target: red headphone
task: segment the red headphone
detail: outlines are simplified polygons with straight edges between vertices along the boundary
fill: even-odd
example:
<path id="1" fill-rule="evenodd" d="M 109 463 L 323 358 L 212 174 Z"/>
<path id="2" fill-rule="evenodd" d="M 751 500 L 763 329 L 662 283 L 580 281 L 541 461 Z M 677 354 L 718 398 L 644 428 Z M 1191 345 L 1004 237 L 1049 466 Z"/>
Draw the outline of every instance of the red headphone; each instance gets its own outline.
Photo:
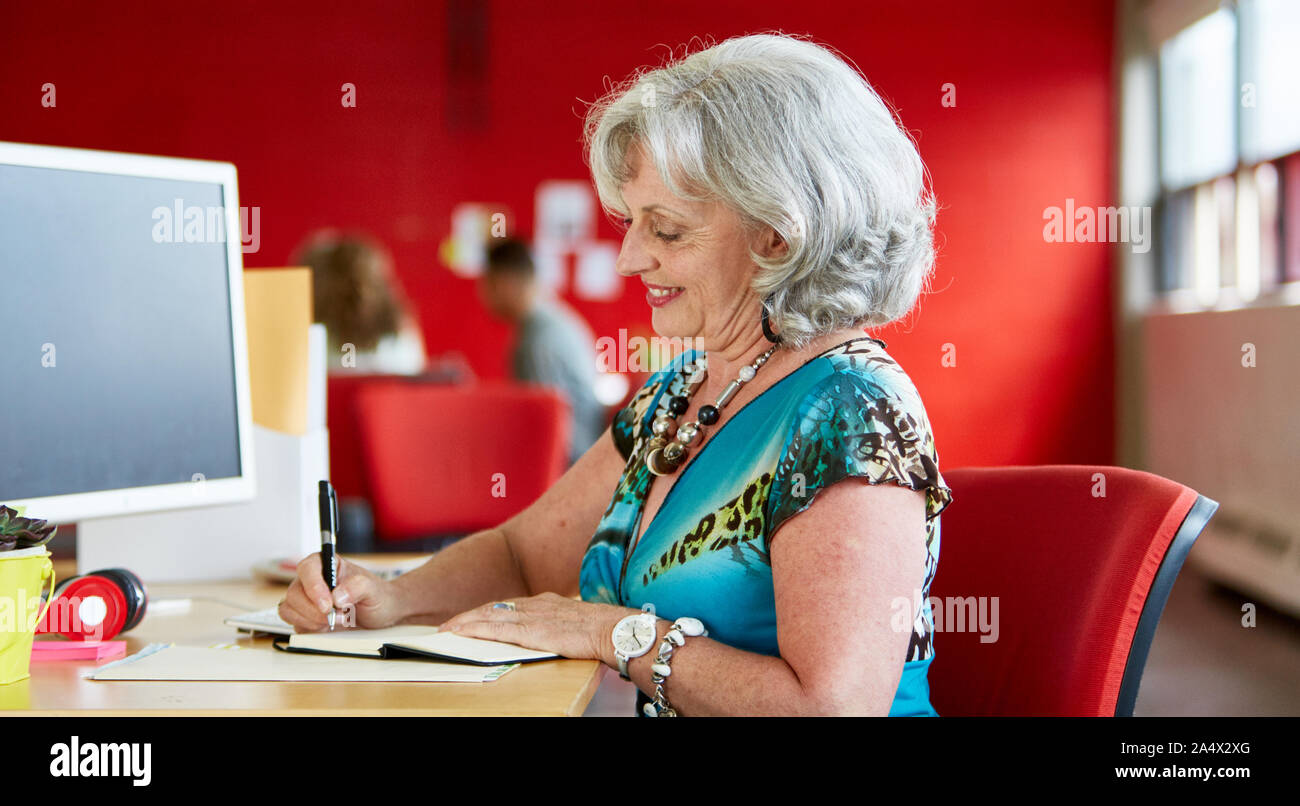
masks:
<path id="1" fill-rule="evenodd" d="M 36 634 L 55 633 L 73 641 L 108 640 L 137 626 L 144 617 L 147 607 L 147 593 L 143 583 L 134 573 L 122 568 L 115 568 L 69 578 L 58 584 L 53 593 L 53 600 L 37 625 Z"/>

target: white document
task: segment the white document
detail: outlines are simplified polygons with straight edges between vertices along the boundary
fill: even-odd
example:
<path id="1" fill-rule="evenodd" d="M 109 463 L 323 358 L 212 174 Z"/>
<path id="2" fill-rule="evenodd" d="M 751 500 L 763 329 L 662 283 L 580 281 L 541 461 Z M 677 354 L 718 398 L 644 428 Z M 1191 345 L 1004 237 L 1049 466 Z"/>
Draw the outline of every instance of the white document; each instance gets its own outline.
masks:
<path id="1" fill-rule="evenodd" d="M 595 300 L 610 300 L 618 298 L 623 292 L 623 277 L 615 270 L 619 251 L 618 245 L 611 242 L 598 241 L 579 245 L 575 281 L 575 292 L 579 298 Z"/>
<path id="2" fill-rule="evenodd" d="M 99 668 L 89 678 L 98 681 L 133 680 L 203 681 L 407 682 L 456 682 L 481 683 L 495 680 L 513 669 L 515 665 L 483 666 L 432 662 L 420 659 L 390 660 L 294 653 L 259 647 L 239 648 L 208 648 L 152 643 L 138 653 Z"/>
<path id="3" fill-rule="evenodd" d="M 315 323 L 309 326 L 307 381 L 308 379 L 306 426 L 308 432 L 325 429 L 327 424 L 327 409 L 326 404 L 327 388 L 328 336 L 325 324 Z"/>

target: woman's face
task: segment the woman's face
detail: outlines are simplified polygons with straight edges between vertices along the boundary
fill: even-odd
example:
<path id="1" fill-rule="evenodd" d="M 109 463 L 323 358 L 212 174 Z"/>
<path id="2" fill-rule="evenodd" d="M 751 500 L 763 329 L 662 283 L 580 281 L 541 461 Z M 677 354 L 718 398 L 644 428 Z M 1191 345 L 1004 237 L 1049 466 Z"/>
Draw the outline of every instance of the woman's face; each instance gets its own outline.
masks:
<path id="1" fill-rule="evenodd" d="M 645 285 L 655 332 L 661 337 L 703 339 L 705 349 L 719 349 L 747 337 L 758 322 L 758 300 L 750 285 L 756 268 L 749 251 L 752 236 L 746 234 L 739 215 L 721 203 L 688 201 L 674 195 L 663 184 L 653 166 L 636 147 L 629 151 L 629 167 L 634 175 L 621 189 L 628 210 L 627 229 L 616 265 L 620 275 L 638 276 Z"/>

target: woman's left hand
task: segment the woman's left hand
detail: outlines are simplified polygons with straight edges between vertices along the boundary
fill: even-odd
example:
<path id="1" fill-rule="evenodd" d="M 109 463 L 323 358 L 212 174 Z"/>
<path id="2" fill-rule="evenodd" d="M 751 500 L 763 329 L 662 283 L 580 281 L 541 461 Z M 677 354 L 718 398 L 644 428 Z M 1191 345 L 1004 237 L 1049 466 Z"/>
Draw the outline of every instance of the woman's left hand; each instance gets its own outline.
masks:
<path id="1" fill-rule="evenodd" d="M 491 602 L 457 615 L 440 625 L 440 631 L 454 631 L 460 635 L 509 643 L 534 650 L 553 652 L 567 658 L 604 660 L 607 642 L 613 650 L 611 635 L 616 623 L 624 616 L 638 612 L 634 609 L 575 600 L 553 593 L 545 593 L 535 596 L 504 601 L 514 605 L 514 609 L 493 606 L 498 602 Z"/>

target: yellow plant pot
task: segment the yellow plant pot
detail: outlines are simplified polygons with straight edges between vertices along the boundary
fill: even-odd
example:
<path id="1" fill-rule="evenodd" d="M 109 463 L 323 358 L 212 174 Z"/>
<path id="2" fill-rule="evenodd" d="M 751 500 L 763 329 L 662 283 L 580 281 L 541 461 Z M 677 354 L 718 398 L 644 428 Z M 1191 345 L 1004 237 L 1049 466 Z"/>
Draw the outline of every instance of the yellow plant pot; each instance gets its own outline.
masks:
<path id="1" fill-rule="evenodd" d="M 52 601 L 55 576 L 49 552 L 43 547 L 0 553 L 0 686 L 28 679 L 35 628 Z M 50 594 L 42 606 L 41 596 L 48 579 Z"/>

